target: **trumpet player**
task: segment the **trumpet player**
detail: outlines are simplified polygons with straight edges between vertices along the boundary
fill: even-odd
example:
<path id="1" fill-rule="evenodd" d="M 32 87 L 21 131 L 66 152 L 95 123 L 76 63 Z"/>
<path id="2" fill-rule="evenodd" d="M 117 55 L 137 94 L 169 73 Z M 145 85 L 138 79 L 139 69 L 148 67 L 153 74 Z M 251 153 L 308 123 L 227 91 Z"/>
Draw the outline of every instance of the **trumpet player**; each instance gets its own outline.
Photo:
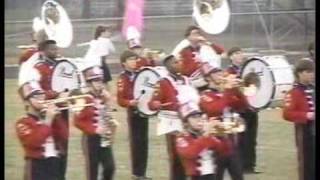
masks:
<path id="1" fill-rule="evenodd" d="M 181 118 L 184 123 L 185 129 L 183 132 L 176 133 L 175 140 L 175 147 L 178 155 L 181 160 L 187 176 L 188 176 L 193 180 L 216 180 L 215 174 L 216 168 L 216 157 L 218 153 L 221 156 L 227 156 L 230 152 L 230 146 L 228 142 L 224 140 L 220 140 L 213 135 L 211 130 L 215 123 L 214 120 L 209 122 L 207 116 L 197 108 L 196 108 L 189 103 L 185 103 L 180 106 L 179 111 Z"/>
<path id="2" fill-rule="evenodd" d="M 180 48 L 174 50 L 174 51 L 173 55 L 180 54 L 182 58 L 182 74 L 189 77 L 194 75 L 199 69 L 203 61 L 207 60 L 211 63 L 216 64 L 216 66 L 220 66 L 215 62 L 210 62 L 213 61 L 218 61 L 218 59 L 214 59 L 210 58 L 208 59 L 204 58 L 201 53 L 201 49 L 205 46 L 205 47 L 209 47 L 211 53 L 209 54 L 222 55 L 224 52 L 224 48 L 218 44 L 209 42 L 204 38 L 203 33 L 199 27 L 195 26 L 189 26 L 186 30 L 184 35 L 185 37 L 185 45 Z"/>
<path id="3" fill-rule="evenodd" d="M 246 131 L 242 133 L 241 134 L 239 145 L 242 159 L 243 167 L 243 171 L 246 173 L 259 173 L 259 172 L 255 170 L 256 162 L 256 149 L 258 129 L 258 110 L 252 107 L 248 106 L 247 107 L 244 111 L 240 113 L 240 116 L 244 119 L 246 126 Z M 231 47 L 228 52 L 228 56 L 231 62 L 231 64 L 226 70 L 228 73 L 233 74 L 240 78 L 241 68 L 246 58 L 241 48 L 237 47 Z"/>
<path id="4" fill-rule="evenodd" d="M 40 76 L 38 81 L 41 87 L 44 91 L 46 95 L 46 99 L 52 99 L 61 98 L 69 96 L 69 92 L 67 92 L 57 93 L 56 91 L 52 90 L 51 84 L 52 76 L 54 68 L 58 61 L 57 59 L 59 55 L 59 49 L 55 40 L 45 40 L 40 43 L 39 44 L 39 51 L 41 52 L 39 58 L 39 62 L 34 65 L 34 67 Z M 60 179 L 64 180 L 66 179 L 65 175 L 66 175 L 67 164 L 68 140 L 66 140 L 64 144 L 65 152 L 66 152 L 64 156 L 62 157 L 63 159 L 63 163 L 60 170 L 61 170 L 63 175 Z M 69 126 L 69 119 L 68 115 L 69 115 L 68 110 L 63 110 L 62 112 L 61 110 L 61 115 L 64 119 L 63 123 L 64 122 L 68 128 Z"/>
<path id="5" fill-rule="evenodd" d="M 83 71 L 84 77 L 89 88 L 89 94 L 93 97 L 89 97 L 85 99 L 85 103 L 92 103 L 95 105 L 91 106 L 85 107 L 74 116 L 74 122 L 75 126 L 83 132 L 82 143 L 83 152 L 85 157 L 87 180 L 97 180 L 99 175 L 98 174 L 99 165 L 102 165 L 103 169 L 102 174 L 103 180 L 112 180 L 114 175 L 115 167 L 114 159 L 112 149 L 112 145 L 113 139 L 117 125 L 117 121 L 113 119 L 110 113 L 109 101 L 111 100 L 111 95 L 105 90 L 103 80 L 103 70 L 98 66 L 94 66 L 88 68 Z"/>
<path id="6" fill-rule="evenodd" d="M 224 77 L 224 73 L 221 69 L 212 67 L 207 63 L 202 65 L 201 71 L 205 79 L 208 82 L 208 86 L 206 87 L 199 88 L 201 97 L 199 105 L 201 109 L 209 118 L 216 117 L 224 122 L 236 120 L 238 114 L 235 112 L 240 112 L 248 106 L 248 102 L 247 102 L 245 97 L 242 93 L 238 88 L 240 84 L 239 79 L 236 79 L 234 75 Z M 217 180 L 222 180 L 224 176 L 224 171 L 227 169 L 232 179 L 233 180 L 243 180 L 243 176 L 241 163 L 240 158 L 238 151 L 238 144 L 237 142 L 238 138 L 238 134 L 232 134 L 228 135 L 219 137 L 222 139 L 229 139 L 231 143 L 231 148 L 232 152 L 227 156 L 221 157 L 217 157 L 217 167 L 216 176 Z"/>
<path id="7" fill-rule="evenodd" d="M 314 168 L 315 160 L 315 139 L 316 131 L 315 120 L 316 122 L 315 113 L 315 92 L 314 85 L 315 71 L 314 62 L 309 60 L 299 60 L 296 64 L 294 70 L 295 79 L 296 79 L 292 89 L 285 95 L 284 101 L 284 105 L 282 113 L 283 118 L 288 121 L 294 123 L 295 129 L 295 137 L 297 150 L 298 164 L 298 168 L 299 180 L 315 179 L 315 166 Z"/>
<path id="8" fill-rule="evenodd" d="M 46 106 L 39 102 L 45 100 L 45 93 L 36 81 L 32 82 L 28 82 L 22 85 L 18 91 L 26 106 L 26 115 L 18 120 L 15 125 L 16 132 L 22 146 L 23 146 L 25 154 L 25 165 L 24 180 L 55 180 L 60 179 L 63 175 L 60 169 L 62 169 L 63 159 L 65 152 L 64 144 L 68 138 L 68 128 L 64 122 L 64 120 L 54 104 Z M 42 110 L 46 108 L 46 112 Z"/>

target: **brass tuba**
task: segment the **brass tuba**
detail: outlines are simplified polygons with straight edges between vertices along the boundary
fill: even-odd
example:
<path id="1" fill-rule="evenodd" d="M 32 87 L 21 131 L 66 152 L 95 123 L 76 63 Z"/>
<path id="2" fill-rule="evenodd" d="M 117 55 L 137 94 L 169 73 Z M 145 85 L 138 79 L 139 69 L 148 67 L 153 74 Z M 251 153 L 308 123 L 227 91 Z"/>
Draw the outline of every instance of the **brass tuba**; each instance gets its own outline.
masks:
<path id="1" fill-rule="evenodd" d="M 62 6 L 57 2 L 53 0 L 48 0 L 43 3 L 41 10 L 41 18 L 37 17 L 33 19 L 33 29 L 35 32 L 44 31 L 47 36 L 48 39 L 51 39 L 56 41 L 57 42 L 57 46 L 62 48 L 66 48 L 70 46 L 73 38 L 73 30 L 71 22 L 68 15 Z"/>
<path id="2" fill-rule="evenodd" d="M 209 34 L 218 34 L 223 32 L 227 27 L 229 23 L 230 17 L 230 11 L 229 6 L 227 0 L 194 0 L 193 3 L 193 17 L 195 21 L 199 26 L 202 30 Z"/>

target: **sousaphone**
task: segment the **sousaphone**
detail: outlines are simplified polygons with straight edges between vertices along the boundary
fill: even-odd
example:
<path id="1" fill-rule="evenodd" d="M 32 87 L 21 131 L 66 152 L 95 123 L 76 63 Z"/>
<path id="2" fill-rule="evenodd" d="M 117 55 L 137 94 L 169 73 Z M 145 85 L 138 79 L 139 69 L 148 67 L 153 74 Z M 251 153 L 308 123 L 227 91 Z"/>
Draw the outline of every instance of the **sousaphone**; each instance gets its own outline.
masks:
<path id="1" fill-rule="evenodd" d="M 35 32 L 44 31 L 49 39 L 55 40 L 57 42 L 57 46 L 61 48 L 66 48 L 70 46 L 73 38 L 73 32 L 72 25 L 67 13 L 66 12 L 62 6 L 57 2 L 53 0 L 48 0 L 43 3 L 41 10 L 41 18 L 38 17 L 34 18 L 33 23 L 33 28 Z"/>
<path id="2" fill-rule="evenodd" d="M 230 11 L 229 6 L 227 0 L 194 0 L 193 3 L 193 17 L 196 22 L 202 30 L 209 34 L 218 34 L 223 32 L 227 27 L 229 23 L 230 17 Z"/>

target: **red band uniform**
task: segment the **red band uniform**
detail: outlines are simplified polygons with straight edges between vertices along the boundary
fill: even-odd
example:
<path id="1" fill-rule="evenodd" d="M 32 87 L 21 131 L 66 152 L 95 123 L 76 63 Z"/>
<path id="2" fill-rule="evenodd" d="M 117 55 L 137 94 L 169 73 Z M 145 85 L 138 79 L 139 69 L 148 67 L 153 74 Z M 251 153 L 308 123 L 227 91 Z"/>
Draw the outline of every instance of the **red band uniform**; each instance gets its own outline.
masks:
<path id="1" fill-rule="evenodd" d="M 222 156 L 228 155 L 229 151 L 228 143 L 220 140 L 211 135 L 205 135 L 198 131 L 194 130 L 188 122 L 188 117 L 195 115 L 200 117 L 204 115 L 198 110 L 193 110 L 188 104 L 184 104 L 179 108 L 180 114 L 187 125 L 185 132 L 179 133 L 177 134 L 175 139 L 176 149 L 177 153 L 181 160 L 187 176 L 191 177 L 192 180 L 215 180 L 215 168 L 216 164 L 215 159 L 216 153 L 218 153 Z M 202 121 L 202 118 L 197 118 L 197 121 Z"/>
<path id="2" fill-rule="evenodd" d="M 44 180 L 42 179 L 55 180 L 61 178 L 61 167 L 63 159 L 61 158 L 65 153 L 64 144 L 68 137 L 68 129 L 62 119 L 60 115 L 56 115 L 56 117 L 51 124 L 45 123 L 46 116 L 38 111 L 39 112 L 28 113 L 17 121 L 15 126 L 17 135 L 24 149 L 25 153 L 25 161 L 26 159 L 25 169 L 24 180 Z M 35 95 L 44 93 L 40 86 L 35 85 L 34 86 L 35 82 L 29 82 L 21 86 L 19 90 L 21 96 L 26 102 L 30 98 Z"/>
<path id="3" fill-rule="evenodd" d="M 94 103 L 94 106 L 89 106 L 84 108 L 74 116 L 74 122 L 76 127 L 80 129 L 83 133 L 82 142 L 82 146 L 85 157 L 86 163 L 87 180 L 98 180 L 98 173 L 99 165 L 102 165 L 103 170 L 102 177 L 103 180 L 112 180 L 114 175 L 115 167 L 114 159 L 113 154 L 111 143 L 112 143 L 112 137 L 114 133 L 112 130 L 114 121 L 109 113 L 110 109 L 107 102 L 111 96 L 104 89 L 98 94 L 92 92 L 88 93 L 93 96 L 86 98 L 86 104 Z M 103 70 L 99 67 L 91 67 L 83 71 L 84 77 L 88 84 L 90 84 L 90 81 L 100 81 L 101 84 L 103 84 Z M 102 134 L 97 129 L 103 129 L 110 132 Z"/>
<path id="4" fill-rule="evenodd" d="M 226 89 L 222 91 L 212 87 L 208 87 L 200 92 L 201 97 L 200 102 L 200 107 L 203 112 L 207 114 L 209 118 L 212 117 L 220 117 L 221 122 L 224 120 L 223 116 L 227 115 L 231 115 L 235 112 L 243 111 L 248 105 L 247 101 L 244 95 L 240 92 L 238 88 Z M 218 157 L 217 164 L 217 180 L 222 180 L 224 176 L 225 169 L 228 169 L 230 175 L 233 180 L 243 180 L 242 168 L 240 158 L 238 151 L 238 146 L 237 142 L 238 136 L 237 134 L 232 134 L 220 138 L 224 139 L 228 139 L 232 142 L 231 146 L 232 152 L 228 157 Z M 203 65 L 203 70 L 206 71 L 204 74 L 219 72 L 222 70 L 210 67 L 206 68 Z"/>
<path id="5" fill-rule="evenodd" d="M 314 168 L 315 160 L 315 127 L 314 120 L 309 119 L 307 116 L 307 112 L 315 112 L 315 108 L 314 101 L 315 100 L 314 93 L 314 86 L 310 85 L 304 85 L 299 83 L 295 83 L 293 87 L 286 95 L 284 100 L 285 102 L 283 109 L 283 118 L 295 124 L 295 138 L 297 147 L 299 167 L 299 180 L 308 180 L 315 179 L 315 166 Z"/>
<path id="6" fill-rule="evenodd" d="M 147 166 L 148 150 L 148 118 L 139 113 L 138 108 L 130 102 L 134 101 L 133 92 L 133 85 L 136 74 L 137 65 L 134 70 L 129 70 L 125 69 L 120 75 L 118 79 L 117 86 L 117 100 L 118 104 L 122 107 L 127 108 L 127 119 L 129 131 L 130 150 L 131 156 L 131 161 L 132 173 L 133 177 L 141 178 L 145 178 Z M 128 60 L 126 59 L 134 58 L 135 64 L 137 59 L 138 59 L 138 55 L 130 51 L 125 51 L 121 56 L 121 62 L 125 64 Z"/>
<path id="7" fill-rule="evenodd" d="M 178 90 L 178 86 L 185 85 L 190 85 L 187 77 L 177 74 L 169 73 L 168 77 L 161 78 L 158 83 L 158 89 L 154 93 L 152 98 L 149 104 L 150 110 L 160 110 L 159 114 L 162 112 L 170 113 L 174 116 L 178 116 L 179 103 L 177 98 L 179 89 Z M 184 169 L 178 156 L 175 147 L 176 146 L 175 141 L 175 133 L 166 133 L 167 149 L 169 157 L 170 169 L 170 180 L 183 180 L 187 178 L 185 174 Z M 170 56 L 166 57 L 164 61 L 168 60 L 174 56 Z M 174 120 L 180 120 L 179 118 Z"/>
<path id="8" fill-rule="evenodd" d="M 34 67 L 39 73 L 40 74 L 40 78 L 39 83 L 41 87 L 45 92 L 47 100 L 48 99 L 53 99 L 58 98 L 59 94 L 59 93 L 53 90 L 52 89 L 51 84 L 52 76 L 54 68 L 57 63 L 58 62 L 54 59 L 56 58 L 58 53 L 57 48 L 55 41 L 49 40 L 47 40 L 41 43 L 47 43 L 43 49 L 42 50 L 39 43 L 39 49 L 41 52 L 40 58 L 41 58 L 39 63 L 35 64 Z M 67 166 L 68 138 L 64 143 L 64 150 L 65 154 L 62 158 L 64 159 L 63 164 L 61 170 L 61 174 L 63 174 L 62 180 L 66 178 L 65 177 Z M 61 113 L 64 122 L 69 129 L 68 111 L 69 112 L 68 110 L 62 110 Z M 69 133 L 68 131 L 68 135 L 69 137 Z M 50 58 L 49 56 L 50 53 Z"/>
<path id="9" fill-rule="evenodd" d="M 239 142 L 239 146 L 242 159 L 243 167 L 244 171 L 247 172 L 253 172 L 255 171 L 256 161 L 256 147 L 257 143 L 258 125 L 258 109 L 249 106 L 249 107 L 239 114 L 244 120 L 246 125 L 246 129 L 247 130 L 242 133 L 240 133 Z M 226 70 L 227 73 L 237 75 L 238 78 L 240 78 L 241 68 L 242 65 L 236 65 L 236 64 L 232 62 L 231 64 Z M 228 52 L 228 56 L 242 56 L 243 53 L 241 49 L 237 47 L 232 47 Z"/>

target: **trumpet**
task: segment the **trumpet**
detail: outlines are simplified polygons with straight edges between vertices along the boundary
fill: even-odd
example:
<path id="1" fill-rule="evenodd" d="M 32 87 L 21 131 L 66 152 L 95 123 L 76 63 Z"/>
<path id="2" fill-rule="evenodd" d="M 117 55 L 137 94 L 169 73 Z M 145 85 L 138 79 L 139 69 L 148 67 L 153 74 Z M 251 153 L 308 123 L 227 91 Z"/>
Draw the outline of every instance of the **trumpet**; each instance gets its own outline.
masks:
<path id="1" fill-rule="evenodd" d="M 165 56 L 166 56 L 165 52 L 163 50 L 159 49 L 160 50 L 156 49 L 152 49 L 146 48 L 144 49 L 143 49 L 142 53 L 142 57 L 149 58 L 156 60 L 160 59 Z"/>
<path id="2" fill-rule="evenodd" d="M 232 117 L 223 117 L 224 121 L 218 121 L 217 123 L 211 124 L 211 126 L 209 129 L 210 134 L 215 135 L 222 135 L 238 133 L 245 131 L 245 126 L 244 121 L 240 118 L 239 118 L 237 113 L 233 113 Z"/>
<path id="3" fill-rule="evenodd" d="M 220 79 L 220 80 L 219 84 L 220 88 L 225 89 L 222 87 L 224 87 L 228 84 L 234 84 L 231 86 L 238 87 L 239 87 L 242 92 L 247 96 L 252 96 L 256 94 L 261 83 L 260 79 L 257 73 L 253 72 L 250 72 L 243 77 L 243 79 L 237 78 L 236 75 L 230 75 L 229 73 L 225 73 Z"/>
<path id="4" fill-rule="evenodd" d="M 43 104 L 46 107 L 53 104 L 67 103 L 67 106 L 61 107 L 59 107 L 56 109 L 60 111 L 70 109 L 73 111 L 80 111 L 84 108 L 90 106 L 94 106 L 94 103 L 86 103 L 85 98 L 90 97 L 92 96 L 90 95 L 75 95 L 77 96 L 73 96 L 62 98 L 61 98 L 50 100 L 39 101 L 39 103 Z M 41 111 L 45 111 L 48 109 L 46 108 L 45 108 Z"/>

